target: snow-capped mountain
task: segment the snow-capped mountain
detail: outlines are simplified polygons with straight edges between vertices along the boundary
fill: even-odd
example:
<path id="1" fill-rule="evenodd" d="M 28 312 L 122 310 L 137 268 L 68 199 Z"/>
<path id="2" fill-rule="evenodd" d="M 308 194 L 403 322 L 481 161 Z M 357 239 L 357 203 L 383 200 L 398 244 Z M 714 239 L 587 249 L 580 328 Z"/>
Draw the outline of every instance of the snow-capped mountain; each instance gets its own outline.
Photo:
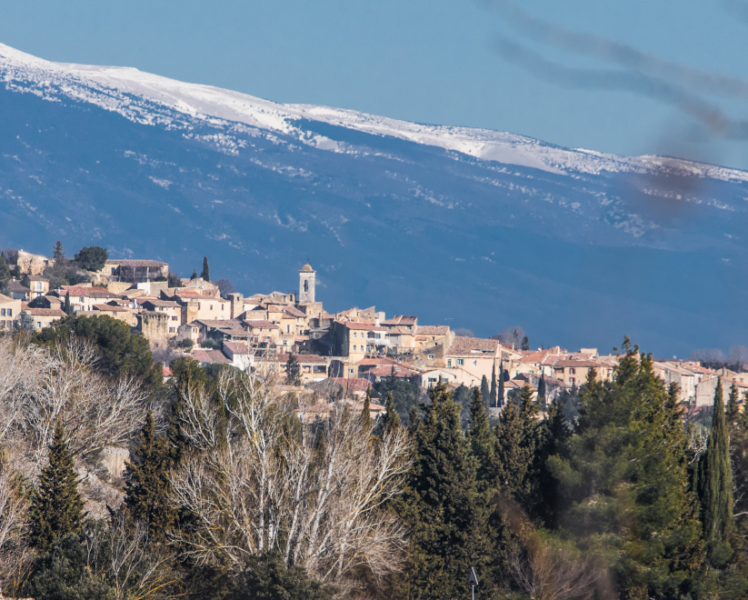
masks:
<path id="1" fill-rule="evenodd" d="M 626 333 L 656 353 L 682 353 L 697 346 L 746 343 L 746 319 L 742 312 L 748 172 L 656 156 L 624 157 L 551 145 L 522 136 L 486 130 L 416 124 L 330 107 L 279 104 L 227 90 L 176 81 L 132 69 L 52 63 L 0 45 L 0 244 L 46 253 L 59 238 L 71 252 L 92 243 L 108 246 L 111 256 L 160 258 L 187 275 L 208 254 L 213 274 L 229 276 L 243 292 L 295 289 L 297 269 L 308 257 L 319 272 L 319 296 L 330 310 L 373 303 L 390 313 L 418 314 L 421 323 L 445 323 L 486 336 L 512 323 L 525 326 L 534 344 L 598 345 L 606 351 Z"/>

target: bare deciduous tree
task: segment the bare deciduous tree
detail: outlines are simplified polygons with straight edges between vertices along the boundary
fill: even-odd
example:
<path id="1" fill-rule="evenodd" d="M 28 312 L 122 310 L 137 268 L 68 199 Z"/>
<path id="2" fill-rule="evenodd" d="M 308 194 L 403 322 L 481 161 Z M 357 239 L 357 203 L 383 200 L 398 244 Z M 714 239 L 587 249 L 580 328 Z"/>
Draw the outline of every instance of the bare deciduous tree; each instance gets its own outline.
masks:
<path id="1" fill-rule="evenodd" d="M 381 506 L 400 491 L 403 478 L 409 467 L 407 433 L 401 430 L 387 435 L 379 443 L 372 442 L 371 431 L 362 431 L 360 418 L 341 406 L 333 410 L 328 420 L 304 423 L 294 416 L 295 397 L 280 393 L 269 379 L 262 380 L 242 372 L 226 371 L 219 378 L 217 400 L 199 388 L 182 391 L 181 427 L 195 449 L 171 478 L 175 502 L 190 511 L 196 524 L 191 530 L 177 533 L 178 543 L 197 562 L 227 561 L 239 569 L 246 555 L 277 550 L 289 565 L 301 565 L 325 581 L 338 581 L 358 566 L 367 564 L 378 577 L 400 566 L 406 531 Z"/>

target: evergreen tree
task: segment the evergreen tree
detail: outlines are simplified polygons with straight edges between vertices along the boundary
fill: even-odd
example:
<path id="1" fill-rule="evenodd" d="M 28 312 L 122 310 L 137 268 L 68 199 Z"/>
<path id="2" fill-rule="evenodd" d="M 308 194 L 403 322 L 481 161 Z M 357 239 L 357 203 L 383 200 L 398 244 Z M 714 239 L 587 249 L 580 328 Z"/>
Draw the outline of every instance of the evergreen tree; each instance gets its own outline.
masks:
<path id="1" fill-rule="evenodd" d="M 485 375 L 483 375 L 481 382 L 480 392 L 482 399 L 486 406 L 490 406 L 490 402 L 491 394 L 490 394 L 488 381 Z"/>
<path id="2" fill-rule="evenodd" d="M 541 422 L 536 454 L 538 498 L 537 509 L 537 517 L 547 526 L 556 526 L 558 522 L 558 517 L 563 507 L 563 500 L 559 492 L 559 482 L 553 475 L 552 461 L 568 459 L 569 453 L 568 441 L 571 436 L 571 431 L 564 414 L 558 397 L 550 404 L 546 418 Z"/>
<path id="3" fill-rule="evenodd" d="M 724 409 L 722 383 L 719 379 L 715 391 L 712 425 L 707 444 L 707 449 L 700 459 L 699 482 L 699 489 L 702 508 L 702 518 L 705 540 L 709 546 L 710 559 L 714 566 L 720 566 L 726 562 L 733 553 L 728 540 L 733 529 L 733 485 L 732 470 L 729 451 L 729 439 Z"/>
<path id="4" fill-rule="evenodd" d="M 200 275 L 203 280 L 209 282 L 210 280 L 210 275 L 209 271 L 208 258 L 204 257 L 202 270 L 201 275 Z"/>
<path id="5" fill-rule="evenodd" d="M 29 514 L 29 537 L 31 544 L 41 552 L 49 551 L 55 539 L 64 537 L 70 534 L 80 535 L 83 515 L 83 501 L 77 489 L 77 477 L 72 456 L 67 446 L 62 425 L 58 422 L 56 426 L 52 443 L 49 450 L 49 464 L 42 470 L 37 487 L 32 496 Z"/>
<path id="6" fill-rule="evenodd" d="M 196 271 L 197 270 L 193 270 L 193 272 L 190 278 L 190 280 L 196 280 L 198 277 Z"/>
<path id="7" fill-rule="evenodd" d="M 502 407 L 505 403 L 505 390 L 504 381 L 505 381 L 503 365 L 503 359 L 500 364 L 499 375 L 499 379 L 497 397 L 497 406 Z"/>
<path id="8" fill-rule="evenodd" d="M 296 386 L 301 385 L 301 368 L 297 359 L 293 353 L 290 352 L 286 363 L 286 383 L 289 385 L 294 385 Z"/>
<path id="9" fill-rule="evenodd" d="M 529 340 L 528 336 L 525 335 L 522 339 L 521 346 L 521 350 L 525 351 L 529 351 L 530 349 Z"/>
<path id="10" fill-rule="evenodd" d="M 53 252 L 53 257 L 55 266 L 65 266 L 66 262 L 65 252 L 62 245 L 61 241 L 58 240 L 55 245 Z"/>
<path id="11" fill-rule="evenodd" d="M 597 554 L 609 556 L 613 581 L 621 598 L 674 598 L 697 597 L 697 576 L 704 558 L 695 498 L 688 488 L 688 445 L 679 403 L 674 403 L 661 380 L 654 375 L 651 356 L 641 355 L 627 338 L 613 380 L 602 385 L 593 377 L 589 378 L 581 399 L 583 412 L 576 432 L 569 441 L 568 460 L 561 456 L 551 457 L 548 462 L 560 484 L 560 491 L 568 507 L 560 517 L 562 527 L 574 534 L 580 545 L 595 544 Z"/>
<path id="12" fill-rule="evenodd" d="M 371 385 L 367 389 L 361 415 L 361 428 L 363 432 L 368 432 L 372 430 L 373 424 L 371 416 Z"/>
<path id="13" fill-rule="evenodd" d="M 75 261 L 81 269 L 88 271 L 100 271 L 105 265 L 106 261 L 108 258 L 108 253 L 106 249 L 96 246 L 82 248 L 79 253 L 74 256 Z"/>
<path id="14" fill-rule="evenodd" d="M 72 305 L 71 307 L 70 294 L 69 292 L 70 291 L 66 292 L 65 300 L 63 308 L 63 310 L 68 316 L 72 316 L 73 312 Z"/>
<path id="15" fill-rule="evenodd" d="M 493 460 L 493 442 L 488 419 L 481 395 L 477 388 L 473 389 L 469 410 L 470 420 L 470 427 L 468 437 L 472 454 L 477 459 L 477 479 L 480 487 L 485 488 L 490 477 Z"/>
<path id="16" fill-rule="evenodd" d="M 542 373 L 538 384 L 537 395 L 537 402 L 539 407 L 542 412 L 547 412 L 547 397 L 546 386 L 544 377 L 544 373 Z"/>
<path id="17" fill-rule="evenodd" d="M 494 407 L 498 407 L 498 402 L 497 379 L 495 365 L 495 361 L 492 366 L 492 370 L 490 390 L 490 399 L 488 405 Z"/>
<path id="18" fill-rule="evenodd" d="M 739 402 L 739 392 L 734 382 L 731 386 L 730 392 L 725 410 L 725 416 L 728 432 L 730 436 L 738 425 L 740 413 Z"/>
<path id="19" fill-rule="evenodd" d="M 4 253 L 0 253 L 0 289 L 4 289 L 8 282 L 11 278 L 10 270 L 7 262 Z"/>
<path id="20" fill-rule="evenodd" d="M 31 576 L 23 587 L 24 594 L 42 600 L 115 600 L 116 596 L 113 589 L 104 581 L 93 575 L 86 563 L 86 550 L 81 542 L 79 534 L 71 533 L 55 538 L 48 549 L 37 556 L 32 564 Z"/>
<path id="21" fill-rule="evenodd" d="M 150 538 L 154 540 L 162 539 L 175 522 L 175 515 L 168 497 L 170 488 L 168 476 L 172 462 L 167 439 L 156 435 L 152 412 L 148 410 L 146 422 L 140 435 L 140 445 L 134 453 L 131 461 L 127 463 L 125 474 L 125 498 L 124 503 L 132 517 L 148 524 Z"/>
<path id="22" fill-rule="evenodd" d="M 396 410 L 395 404 L 392 392 L 389 392 L 387 396 L 385 416 L 383 422 L 383 432 L 391 432 L 397 430 L 401 425 L 401 420 L 399 415 Z"/>
<path id="23" fill-rule="evenodd" d="M 415 458 L 404 497 L 398 500 L 398 509 L 411 531 L 407 571 L 403 575 L 402 597 L 427 599 L 457 598 L 465 590 L 465 576 L 473 566 L 480 572 L 489 559 L 486 541 L 486 512 L 476 484 L 476 460 L 470 454 L 468 444 L 461 431 L 458 405 L 453 402 L 445 382 L 441 382 L 429 392 L 431 403 L 422 405 L 423 416 L 412 428 L 415 444 Z"/>

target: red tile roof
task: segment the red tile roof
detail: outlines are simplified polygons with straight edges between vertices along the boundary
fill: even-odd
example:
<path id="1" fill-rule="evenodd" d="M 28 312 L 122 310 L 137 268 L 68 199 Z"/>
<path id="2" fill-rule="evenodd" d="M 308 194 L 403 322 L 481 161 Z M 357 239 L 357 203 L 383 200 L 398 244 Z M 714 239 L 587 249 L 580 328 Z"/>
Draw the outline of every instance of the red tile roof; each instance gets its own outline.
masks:
<path id="1" fill-rule="evenodd" d="M 61 310 L 57 309 L 37 308 L 25 308 L 24 310 L 32 316 L 39 316 L 58 317 L 63 318 L 67 316 L 67 314 Z"/>
<path id="2" fill-rule="evenodd" d="M 334 382 L 342 386 L 343 388 L 352 390 L 353 391 L 367 391 L 371 385 L 371 383 L 368 379 L 362 378 L 352 378 L 348 379 L 344 378 L 329 378 L 329 380 Z"/>
<path id="3" fill-rule="evenodd" d="M 248 327 L 253 328 L 268 328 L 273 329 L 273 328 L 277 329 L 278 325 L 272 322 L 273 321 L 254 319 L 250 319 L 248 320 L 244 320 L 244 322 Z"/>
<path id="4" fill-rule="evenodd" d="M 365 330 L 386 331 L 386 328 L 369 323 L 345 322 L 335 321 L 340 325 L 352 330 Z"/>
<path id="5" fill-rule="evenodd" d="M 200 363 L 232 363 L 220 350 L 194 350 L 189 356 Z"/>
<path id="6" fill-rule="evenodd" d="M 425 336 L 432 335 L 446 335 L 449 330 L 449 326 L 418 326 L 417 330 L 417 334 Z"/>

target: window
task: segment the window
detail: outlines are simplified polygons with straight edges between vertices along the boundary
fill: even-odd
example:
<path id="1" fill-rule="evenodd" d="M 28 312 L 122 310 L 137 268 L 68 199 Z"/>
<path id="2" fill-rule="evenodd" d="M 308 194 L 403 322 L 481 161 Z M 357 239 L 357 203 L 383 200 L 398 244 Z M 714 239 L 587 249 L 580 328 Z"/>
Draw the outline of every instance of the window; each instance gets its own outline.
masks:
<path id="1" fill-rule="evenodd" d="M 8 317 L 12 317 L 13 315 L 13 310 L 9 308 L 8 310 L 7 308 L 7 313 L 6 313 Z"/>
<path id="2" fill-rule="evenodd" d="M 304 292 L 308 292 L 309 290 L 309 284 L 308 280 L 305 280 L 304 283 Z"/>
<path id="3" fill-rule="evenodd" d="M 570 380 L 571 383 L 574 384 L 575 384 L 575 378 L 572 377 Z"/>
<path id="4" fill-rule="evenodd" d="M 6 309 L 0 309 L 0 316 L 6 316 Z"/>
<path id="5" fill-rule="evenodd" d="M 457 359 L 457 366 L 463 366 L 464 364 L 464 360 L 462 359 Z"/>
<path id="6" fill-rule="evenodd" d="M 224 308 L 224 304 L 221 304 L 221 309 L 223 312 Z"/>
<path id="7" fill-rule="evenodd" d="M 211 304 L 209 304 L 209 310 L 213 311 L 211 310 L 213 310 L 213 305 Z"/>
<path id="8" fill-rule="evenodd" d="M 36 325 L 37 325 L 37 329 L 41 329 L 42 327 L 42 322 L 37 322 Z"/>
<path id="9" fill-rule="evenodd" d="M 473 359 L 475 360 L 472 360 L 472 366 L 477 366 L 477 360 Z"/>
<path id="10" fill-rule="evenodd" d="M 353 347 L 354 352 L 355 351 L 357 350 L 357 346 L 355 344 Z"/>
<path id="11" fill-rule="evenodd" d="M 447 367 L 450 368 L 452 367 L 452 361 L 453 360 L 449 359 L 447 361 Z"/>
<path id="12" fill-rule="evenodd" d="M 570 368 L 570 374 L 575 374 L 575 368 Z"/>
<path id="13" fill-rule="evenodd" d="M 357 337 L 357 333 L 355 332 L 353 332 L 353 338 L 356 339 Z"/>
<path id="14" fill-rule="evenodd" d="M 176 329 L 175 327 L 169 327 L 169 331 L 170 333 L 174 333 Z"/>
<path id="15" fill-rule="evenodd" d="M 177 321 L 178 319 L 178 317 L 176 316 L 172 316 L 171 319 L 173 321 Z"/>
<path id="16" fill-rule="evenodd" d="M 201 304 L 202 303 L 198 302 L 198 310 L 202 309 L 201 308 Z"/>
<path id="17" fill-rule="evenodd" d="M 349 374 L 353 374 L 354 373 L 354 369 L 353 368 L 349 368 Z"/>
<path id="18" fill-rule="evenodd" d="M 434 360 L 434 358 L 435 358 L 433 354 L 429 354 L 428 357 L 429 360 Z"/>

